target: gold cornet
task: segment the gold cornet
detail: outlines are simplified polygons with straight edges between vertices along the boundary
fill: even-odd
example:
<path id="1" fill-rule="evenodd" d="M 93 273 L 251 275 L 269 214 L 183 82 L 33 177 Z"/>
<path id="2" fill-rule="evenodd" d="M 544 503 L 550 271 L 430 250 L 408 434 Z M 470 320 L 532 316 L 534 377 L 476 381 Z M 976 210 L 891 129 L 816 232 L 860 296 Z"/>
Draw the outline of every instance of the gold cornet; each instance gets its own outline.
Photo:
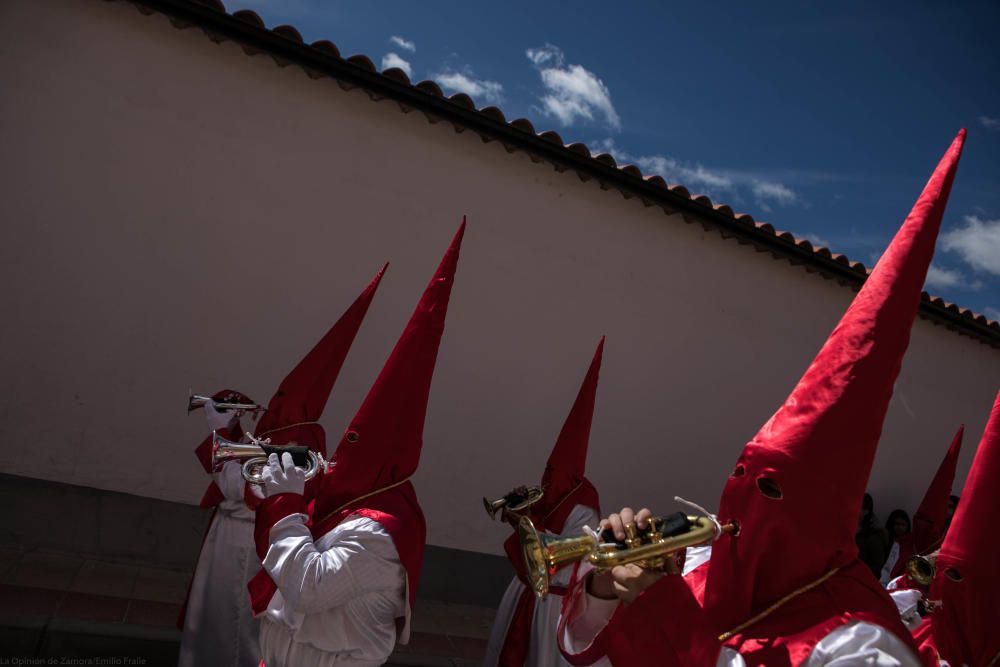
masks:
<path id="1" fill-rule="evenodd" d="M 266 411 L 266 408 L 256 403 L 244 403 L 214 402 L 215 409 L 221 412 L 226 411 L 231 411 L 256 413 Z M 210 397 L 191 393 L 189 397 L 189 401 L 187 409 L 188 414 L 198 409 L 202 409 L 210 401 L 214 400 Z"/>
<path id="2" fill-rule="evenodd" d="M 537 486 L 532 487 L 519 487 L 501 498 L 491 501 L 485 497 L 483 499 L 484 507 L 491 518 L 495 520 L 498 513 L 505 508 L 509 511 L 516 512 L 526 509 L 541 499 L 544 494 L 543 490 Z"/>
<path id="3" fill-rule="evenodd" d="M 906 562 L 904 567 L 906 572 L 910 579 L 919 584 L 925 586 L 930 585 L 935 575 L 938 550 L 926 555 L 916 555 L 909 558 Z"/>
<path id="4" fill-rule="evenodd" d="M 327 463 L 321 455 L 304 446 L 295 445 L 281 446 L 271 445 L 269 440 L 259 440 L 247 433 L 252 443 L 239 443 L 225 439 L 216 432 L 213 436 L 212 463 L 214 469 L 218 469 L 226 462 L 232 460 L 242 461 L 242 475 L 247 482 L 253 484 L 263 484 L 261 469 L 267 462 L 268 455 L 272 453 L 280 455 L 286 452 L 290 453 L 296 466 L 306 468 L 305 479 L 310 480 L 321 471 L 326 471 Z"/>
<path id="5" fill-rule="evenodd" d="M 633 522 L 625 527 L 627 536 L 624 542 L 601 541 L 607 535 L 585 535 L 577 537 L 557 537 L 539 533 L 528 517 L 521 518 L 518 529 L 529 585 L 540 600 L 547 595 L 551 576 L 563 566 L 574 562 L 585 561 L 591 563 L 598 572 L 607 571 L 619 565 L 634 563 L 649 569 L 662 569 L 666 557 L 685 548 L 704 544 L 716 540 L 717 524 L 705 517 L 687 516 L 679 512 L 667 517 L 649 518 L 647 530 L 639 531 Z M 721 525 L 722 534 L 738 532 L 736 523 Z"/>

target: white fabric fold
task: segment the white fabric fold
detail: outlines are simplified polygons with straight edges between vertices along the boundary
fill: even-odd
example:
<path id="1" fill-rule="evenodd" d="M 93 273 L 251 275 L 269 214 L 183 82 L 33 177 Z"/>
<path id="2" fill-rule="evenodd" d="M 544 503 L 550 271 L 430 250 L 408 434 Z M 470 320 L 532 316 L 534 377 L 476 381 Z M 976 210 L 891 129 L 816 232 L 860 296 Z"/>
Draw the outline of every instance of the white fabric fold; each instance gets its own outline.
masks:
<path id="1" fill-rule="evenodd" d="M 382 665 L 393 651 L 397 638 L 396 619 L 406 616 L 406 575 L 391 537 L 380 523 L 364 517 L 350 517 L 315 542 L 305 524 L 306 515 L 296 514 L 282 519 L 271 528 L 271 544 L 263 564 L 278 588 L 263 618 L 261 626 L 261 647 L 267 667 L 325 667 L 329 665 Z"/>

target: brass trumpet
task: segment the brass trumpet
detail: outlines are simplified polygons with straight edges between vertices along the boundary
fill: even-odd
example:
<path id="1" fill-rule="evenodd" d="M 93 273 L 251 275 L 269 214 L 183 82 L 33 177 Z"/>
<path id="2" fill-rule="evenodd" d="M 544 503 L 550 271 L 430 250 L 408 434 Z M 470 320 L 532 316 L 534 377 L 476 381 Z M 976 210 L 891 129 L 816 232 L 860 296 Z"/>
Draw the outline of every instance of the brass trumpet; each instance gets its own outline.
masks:
<path id="1" fill-rule="evenodd" d="M 520 521 L 518 528 L 529 584 L 539 600 L 547 596 L 551 576 L 563 566 L 573 562 L 586 561 L 593 565 L 598 572 L 607 571 L 619 565 L 634 563 L 649 569 L 663 568 L 666 557 L 684 548 L 706 544 L 716 539 L 717 524 L 705 517 L 687 516 L 680 512 L 665 517 L 649 518 L 647 530 L 639 531 L 634 523 L 626 526 L 627 537 L 624 542 L 616 542 L 608 530 L 600 535 L 585 535 L 577 537 L 556 537 L 538 533 L 529 518 L 523 517 Z M 721 526 L 723 534 L 739 532 L 736 524 L 730 523 Z"/>
<path id="2" fill-rule="evenodd" d="M 247 412 L 254 413 L 266 411 L 266 408 L 258 404 L 254 403 L 220 402 L 214 402 L 215 409 L 221 412 L 228 411 Z M 198 409 L 202 409 L 209 402 L 214 400 L 210 397 L 191 393 L 189 397 L 189 401 L 187 409 L 188 414 Z"/>
<path id="3" fill-rule="evenodd" d="M 910 579 L 919 584 L 925 586 L 930 585 L 934 578 L 936 573 L 936 565 L 938 550 L 926 555 L 916 555 L 909 558 L 904 565 L 905 570 Z"/>
<path id="4" fill-rule="evenodd" d="M 250 484 L 263 484 L 261 469 L 267 462 L 268 455 L 272 453 L 280 455 L 286 452 L 290 453 L 296 466 L 306 468 L 305 476 L 308 481 L 327 468 L 327 463 L 321 455 L 304 446 L 295 445 L 281 446 L 271 445 L 269 440 L 259 440 L 247 433 L 252 443 L 239 443 L 225 439 L 216 432 L 213 436 L 212 463 L 214 469 L 218 469 L 226 462 L 232 460 L 242 461 L 242 476 Z"/>
<path id="5" fill-rule="evenodd" d="M 492 519 L 496 520 L 496 515 L 503 509 L 513 512 L 521 511 L 526 509 L 540 500 L 544 494 L 543 490 L 537 486 L 532 487 L 520 487 L 512 491 L 501 498 L 491 501 L 484 496 L 483 501 L 485 509 Z"/>

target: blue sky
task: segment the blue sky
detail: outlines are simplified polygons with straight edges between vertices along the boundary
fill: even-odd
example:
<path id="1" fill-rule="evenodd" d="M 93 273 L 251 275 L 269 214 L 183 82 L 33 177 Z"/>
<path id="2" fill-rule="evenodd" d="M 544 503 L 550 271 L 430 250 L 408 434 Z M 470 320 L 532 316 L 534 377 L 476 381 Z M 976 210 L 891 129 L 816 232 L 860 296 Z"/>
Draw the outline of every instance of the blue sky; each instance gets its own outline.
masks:
<path id="1" fill-rule="evenodd" d="M 309 41 L 331 39 L 345 56 L 363 52 L 380 67 L 401 66 L 414 80 L 435 79 L 449 92 L 469 92 L 480 107 L 497 104 L 508 118 L 528 117 L 538 129 L 556 129 L 567 142 L 582 141 L 691 189 L 871 266 L 889 240 L 960 126 L 970 132 L 928 282 L 930 292 L 1000 320 L 1000 2 L 775 2 L 764 3 L 634 1 L 613 4 L 582 0 L 573 3 L 434 1 L 225 0 L 228 11 L 247 8 L 257 11 L 269 27 L 289 22 Z"/>

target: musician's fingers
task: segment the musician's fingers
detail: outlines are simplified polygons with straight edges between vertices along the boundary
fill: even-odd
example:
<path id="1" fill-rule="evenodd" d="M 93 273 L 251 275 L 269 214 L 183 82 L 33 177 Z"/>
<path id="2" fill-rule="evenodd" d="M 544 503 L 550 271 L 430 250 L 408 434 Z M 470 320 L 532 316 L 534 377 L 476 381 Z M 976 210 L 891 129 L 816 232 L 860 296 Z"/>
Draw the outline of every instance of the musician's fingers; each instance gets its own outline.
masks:
<path id="1" fill-rule="evenodd" d="M 291 453 L 285 452 L 281 456 L 282 468 L 286 471 L 292 470 L 295 466 Z"/>
<path id="2" fill-rule="evenodd" d="M 272 468 L 276 468 L 280 467 L 278 457 L 276 453 L 269 453 L 267 460 L 268 466 Z"/>
<path id="3" fill-rule="evenodd" d="M 607 518 L 608 526 L 613 532 L 617 540 L 621 540 L 625 539 L 624 523 L 621 516 L 617 513 L 613 513 Z"/>
<path id="4" fill-rule="evenodd" d="M 601 519 L 600 523 L 598 527 L 597 532 L 602 532 L 610 526 L 608 519 Z"/>
<path id="5" fill-rule="evenodd" d="M 629 507 L 624 507 L 620 512 L 621 519 L 624 524 L 628 524 L 633 523 L 635 519 L 635 515 L 633 510 Z"/>
<path id="6" fill-rule="evenodd" d="M 652 516 L 652 512 L 647 508 L 643 508 L 635 515 L 635 519 L 637 526 L 641 529 L 647 528 L 648 524 L 648 519 Z"/>
<path id="7" fill-rule="evenodd" d="M 640 575 L 644 572 L 639 566 L 633 563 L 622 565 L 618 565 L 611 570 L 611 576 L 616 583 L 622 586 L 627 586 Z"/>

